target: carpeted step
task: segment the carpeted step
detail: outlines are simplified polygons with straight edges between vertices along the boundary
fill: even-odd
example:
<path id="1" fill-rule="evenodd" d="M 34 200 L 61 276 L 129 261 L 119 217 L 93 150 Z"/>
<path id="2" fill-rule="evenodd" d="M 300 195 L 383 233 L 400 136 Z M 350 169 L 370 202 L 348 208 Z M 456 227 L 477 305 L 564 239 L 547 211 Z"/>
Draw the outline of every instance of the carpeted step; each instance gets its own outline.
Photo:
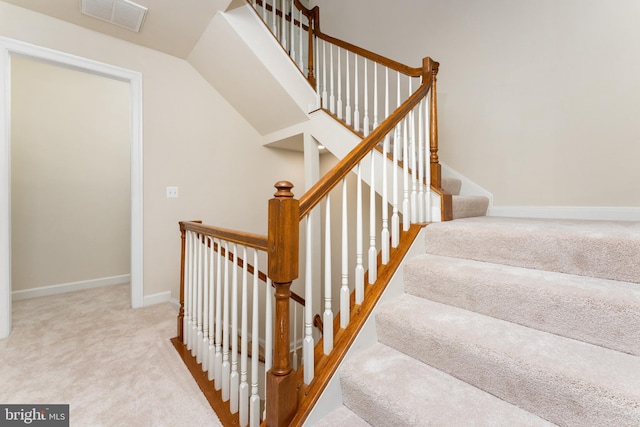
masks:
<path id="1" fill-rule="evenodd" d="M 379 341 L 515 405 L 559 425 L 592 426 L 640 426 L 640 358 L 638 357 L 540 331 L 410 295 L 405 294 L 379 306 L 376 316 L 376 324 Z M 367 363 L 376 364 L 375 357 Z M 408 375 L 414 374 L 407 368 Z M 410 384 L 407 388 L 414 391 Z"/>
<path id="2" fill-rule="evenodd" d="M 320 420 L 312 425 L 315 427 L 368 427 L 372 426 L 344 405 L 342 405 L 325 416 Z"/>
<path id="3" fill-rule="evenodd" d="M 453 195 L 459 195 L 460 193 L 462 183 L 460 179 L 454 178 L 442 178 L 441 181 L 441 186 L 444 190 Z"/>
<path id="4" fill-rule="evenodd" d="M 640 284 L 607 280 L 560 273 L 515 267 L 463 259 L 424 254 L 404 263 L 404 292 L 441 303 L 447 304 L 548 332 L 640 356 Z"/>
<path id="5" fill-rule="evenodd" d="M 489 203 L 489 199 L 483 196 L 461 195 L 454 195 L 452 198 L 452 203 L 453 219 L 465 218 L 482 216 L 486 215 Z"/>
<path id="6" fill-rule="evenodd" d="M 552 425 L 534 415 L 463 382 L 383 344 L 378 344 L 355 355 L 347 361 L 341 372 L 341 381 L 344 404 L 371 425 L 378 426 L 465 426 L 469 425 L 516 426 L 547 426 Z"/>
<path id="7" fill-rule="evenodd" d="M 640 253 L 640 222 L 625 222 L 533 219 L 489 217 L 478 217 L 431 224 L 425 230 L 427 253 L 484 261 L 501 264 L 623 281 L 640 283 L 640 263 L 637 258 Z"/>

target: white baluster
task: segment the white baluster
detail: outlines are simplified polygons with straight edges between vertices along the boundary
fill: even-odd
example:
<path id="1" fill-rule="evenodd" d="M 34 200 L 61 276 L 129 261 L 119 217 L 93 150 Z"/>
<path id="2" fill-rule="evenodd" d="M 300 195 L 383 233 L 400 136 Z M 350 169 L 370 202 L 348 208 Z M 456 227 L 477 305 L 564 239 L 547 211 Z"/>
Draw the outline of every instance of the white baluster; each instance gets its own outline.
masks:
<path id="1" fill-rule="evenodd" d="M 371 174 L 370 193 L 370 206 L 369 210 L 370 214 L 370 219 L 369 223 L 370 227 L 369 246 L 370 244 L 368 255 L 368 283 L 371 284 L 375 283 L 377 279 L 377 259 L 376 236 L 376 202 L 375 181 L 376 177 L 375 172 L 375 150 L 373 150 L 370 155 L 371 159 L 371 163 L 370 170 Z"/>
<path id="2" fill-rule="evenodd" d="M 303 356 L 305 365 L 304 372 L 304 380 L 305 384 L 310 384 L 314 377 L 314 341 L 312 336 L 313 310 L 312 292 L 313 290 L 311 266 L 312 252 L 312 222 L 311 215 L 307 215 L 307 223 L 306 252 L 307 261 L 305 287 L 305 326 L 303 346 Z M 294 349 L 296 345 L 294 342 Z"/>
<path id="3" fill-rule="evenodd" d="M 425 170 L 424 147 L 424 130 L 423 107 L 424 98 L 419 104 L 418 119 L 418 195 L 417 199 L 418 211 L 418 220 L 421 224 L 425 222 L 425 213 L 424 184 Z"/>
<path id="4" fill-rule="evenodd" d="M 356 166 L 357 182 L 356 209 L 356 257 L 355 280 L 355 303 L 359 305 L 363 302 L 364 296 L 364 277 L 363 254 L 363 217 L 362 194 L 361 162 Z"/>
<path id="5" fill-rule="evenodd" d="M 203 250 L 202 235 L 198 235 L 197 238 L 198 245 L 197 256 L 197 268 L 196 315 L 196 342 L 192 351 L 195 353 L 197 363 L 201 363 L 202 359 L 202 345 L 203 341 L 202 326 L 203 315 L 202 308 L 203 272 Z"/>
<path id="6" fill-rule="evenodd" d="M 378 119 L 378 65 L 374 60 L 373 64 L 374 68 L 374 95 L 373 93 L 374 101 L 374 105 L 373 110 L 374 108 L 373 119 L 373 129 L 377 128 L 379 124 Z"/>
<path id="7" fill-rule="evenodd" d="M 403 138 L 402 140 L 403 146 L 403 214 L 402 223 L 403 227 L 403 231 L 408 231 L 410 223 L 410 216 L 411 216 L 409 200 L 409 164 L 410 160 L 408 156 L 409 135 L 408 130 L 408 119 L 406 116 L 403 120 Z"/>
<path id="8" fill-rule="evenodd" d="M 286 24 L 286 4 L 285 0 L 281 0 L 281 20 L 280 25 L 281 37 L 280 37 L 282 45 L 287 52 L 288 52 L 287 29 L 288 28 Z"/>
<path id="9" fill-rule="evenodd" d="M 298 307 L 294 302 L 293 307 L 293 319 L 291 322 L 293 326 L 293 334 L 292 339 L 293 345 L 290 349 L 293 370 L 298 371 L 298 359 L 296 354 L 297 350 L 296 348 L 297 344 L 297 335 L 298 315 L 298 311 L 297 313 Z M 304 332 L 304 327 L 303 330 Z"/>
<path id="10" fill-rule="evenodd" d="M 289 44 L 290 42 L 290 56 L 295 64 L 296 60 L 295 41 L 295 23 L 294 12 L 295 8 L 292 0 L 289 2 L 290 18 L 290 24 L 289 29 L 290 39 Z"/>
<path id="11" fill-rule="evenodd" d="M 326 43 L 327 43 L 324 39 L 322 42 L 322 83 L 323 81 L 322 88 L 323 88 L 322 95 L 322 108 L 328 109 L 329 105 L 327 91 L 327 78 L 326 61 L 327 63 L 326 56 Z"/>
<path id="12" fill-rule="evenodd" d="M 382 161 L 383 169 L 382 200 L 382 229 L 381 234 L 382 264 L 385 265 L 389 262 L 390 252 L 390 236 L 388 220 L 388 164 L 389 162 L 388 157 L 390 145 L 390 132 L 385 135 L 383 145 L 383 159 Z M 385 120 L 389 114 L 389 77 L 388 68 L 385 66 Z"/>
<path id="13" fill-rule="evenodd" d="M 251 395 L 249 403 L 249 423 L 250 427 L 259 427 L 260 423 L 260 407 L 259 386 L 258 366 L 259 358 L 259 290 L 258 273 L 259 269 L 258 258 L 258 251 L 254 249 L 254 255 L 253 262 L 254 268 L 252 300 L 252 327 L 251 376 Z"/>
<path id="14" fill-rule="evenodd" d="M 368 62 L 367 58 L 363 58 L 364 76 L 364 106 L 363 129 L 363 134 L 365 137 L 369 135 L 369 128 L 370 124 L 368 102 L 368 91 L 369 93 L 368 84 Z"/>
<path id="15" fill-rule="evenodd" d="M 411 143 L 410 147 L 411 151 L 411 168 L 412 172 L 411 177 L 412 184 L 411 199 L 411 223 L 418 223 L 418 214 L 417 191 L 418 176 L 417 165 L 417 156 L 416 152 L 417 148 L 416 140 L 415 115 L 415 108 L 410 111 L 409 115 L 411 135 Z"/>
<path id="16" fill-rule="evenodd" d="M 262 17 L 264 22 L 266 23 L 267 21 L 266 15 L 267 5 L 267 0 L 262 0 Z"/>
<path id="17" fill-rule="evenodd" d="M 223 250 L 222 242 L 218 239 L 218 250 L 216 258 L 216 311 L 215 351 L 214 372 L 214 381 L 216 390 L 221 390 L 222 386 L 222 343 L 223 339 L 222 324 L 222 309 L 223 293 L 222 270 L 224 266 L 223 261 Z"/>
<path id="18" fill-rule="evenodd" d="M 343 119 L 342 96 L 342 83 L 341 60 L 341 48 L 337 46 L 337 73 L 338 79 L 337 90 L 338 96 L 336 110 L 337 117 L 340 119 Z"/>
<path id="19" fill-rule="evenodd" d="M 189 320 L 188 343 L 188 349 L 191 350 L 193 356 L 193 349 L 195 344 L 196 316 L 195 307 L 197 288 L 196 265 L 197 252 L 196 233 L 190 232 L 191 237 L 190 260 L 190 267 L 189 265 L 190 273 L 189 299 L 190 315 Z"/>
<path id="20" fill-rule="evenodd" d="M 348 206 L 347 181 L 345 176 L 342 185 L 342 229 L 341 268 L 341 273 L 340 308 L 340 327 L 343 329 L 347 327 L 350 319 L 350 292 L 348 284 L 348 214 Z"/>
<path id="21" fill-rule="evenodd" d="M 248 298 L 247 294 L 248 286 L 248 267 L 247 248 L 243 245 L 243 258 L 242 283 L 241 308 L 241 358 L 240 377 L 239 400 L 239 423 L 243 427 L 247 425 L 249 416 L 248 410 L 249 398 L 249 388 L 247 380 L 248 358 Z M 254 274 L 257 275 L 257 270 Z"/>
<path id="22" fill-rule="evenodd" d="M 226 403 L 230 398 L 230 381 L 231 367 L 229 357 L 229 299 L 230 295 L 229 282 L 229 272 L 232 267 L 232 265 L 228 259 L 229 257 L 229 243 L 225 241 L 225 248 L 224 265 L 225 263 L 223 294 L 224 292 L 223 309 L 223 322 L 222 326 L 223 330 L 222 351 L 223 358 L 222 369 L 222 398 Z"/>
<path id="23" fill-rule="evenodd" d="M 358 62 L 358 55 L 354 53 L 354 102 L 353 123 L 353 127 L 356 131 L 360 131 L 359 94 L 359 85 Z"/>
<path id="24" fill-rule="evenodd" d="M 316 73 L 316 108 L 322 108 L 323 103 L 322 96 L 320 88 L 322 77 L 320 72 L 319 61 L 320 57 L 319 52 L 319 40 L 316 36 L 315 41 L 315 55 L 316 61 L 315 65 Z"/>
<path id="25" fill-rule="evenodd" d="M 214 372 L 215 366 L 214 361 L 215 355 L 214 334 L 214 319 L 215 311 L 214 306 L 215 298 L 214 300 L 215 282 L 215 252 L 216 244 L 213 238 L 210 238 L 209 265 L 209 275 L 208 294 L 209 298 L 208 303 L 208 327 L 209 325 L 208 340 L 207 362 L 208 380 L 210 381 L 214 379 Z"/>
<path id="26" fill-rule="evenodd" d="M 330 44 L 330 92 L 329 105 L 329 109 L 331 113 L 335 114 L 335 101 L 334 80 L 334 75 L 335 73 L 333 61 L 333 44 Z"/>
<path id="27" fill-rule="evenodd" d="M 238 412 L 239 383 L 238 362 L 238 269 L 236 265 L 237 255 L 237 247 L 235 243 L 232 243 L 232 250 L 233 259 L 230 265 L 233 267 L 231 299 L 231 321 L 232 325 L 231 338 L 231 363 L 230 386 L 230 411 L 232 414 Z"/>
<path id="28" fill-rule="evenodd" d="M 209 286 L 209 238 L 204 236 L 203 276 L 203 335 L 202 370 L 206 372 L 208 365 L 208 347 L 209 325 L 208 326 L 209 318 L 209 313 L 210 309 L 209 304 L 209 296 L 208 292 Z"/>
<path id="29" fill-rule="evenodd" d="M 352 126 L 352 117 L 351 112 L 350 97 L 351 93 L 350 90 L 350 77 L 349 56 L 350 54 L 348 50 L 345 50 L 346 66 L 346 95 L 345 118 L 347 125 Z"/>
<path id="30" fill-rule="evenodd" d="M 293 301 L 293 305 L 295 309 L 295 315 L 296 323 L 300 323 L 301 328 L 301 346 L 297 347 L 298 341 L 294 341 L 294 350 L 293 355 L 294 359 L 297 359 L 297 370 L 301 368 L 305 365 L 304 348 L 303 349 L 304 344 L 306 321 L 305 316 L 306 310 L 304 306 L 297 303 Z M 302 316 L 298 316 L 298 312 L 300 309 L 302 312 Z M 313 322 L 313 312 L 312 314 L 312 324 Z M 313 335 L 311 335 L 311 336 L 313 340 Z M 314 345 L 315 348 L 315 342 Z"/>
<path id="31" fill-rule="evenodd" d="M 265 295 L 265 369 L 264 380 L 266 384 L 266 375 L 273 365 L 273 325 L 274 321 L 273 316 L 273 297 L 272 280 L 268 277 L 267 280 Z M 266 418 L 266 408 L 263 414 L 263 418 Z M 266 403 L 266 396 L 265 401 Z"/>
<path id="32" fill-rule="evenodd" d="M 325 205 L 325 250 L 324 261 L 325 273 L 324 271 L 325 285 L 324 294 L 325 307 L 323 315 L 323 346 L 324 354 L 329 354 L 333 348 L 333 319 L 331 290 L 332 286 L 332 275 L 331 256 L 332 252 L 331 243 L 331 225 L 330 196 L 327 195 Z"/>
<path id="33" fill-rule="evenodd" d="M 214 380 L 215 366 L 215 298 L 215 289 L 216 285 L 215 276 L 215 269 L 216 251 L 215 253 L 216 243 L 212 237 L 211 242 L 211 256 L 210 260 L 211 264 L 210 273 L 211 273 L 210 282 L 209 298 L 210 298 L 209 304 L 210 308 L 209 323 L 209 354 L 208 359 L 209 360 L 208 377 L 209 381 Z"/>
<path id="34" fill-rule="evenodd" d="M 298 59 L 298 63 L 299 67 L 307 77 L 308 73 L 304 65 L 303 48 L 303 34 L 302 15 L 302 11 L 298 9 L 298 21 L 299 25 L 298 26 L 299 42 Z"/>
<path id="35" fill-rule="evenodd" d="M 272 29 L 273 33 L 277 36 L 278 33 L 277 28 L 276 18 L 277 12 L 277 6 L 276 8 L 277 1 L 275 0 L 273 0 L 272 7 Z"/>
<path id="36" fill-rule="evenodd" d="M 192 280 L 192 258 L 193 254 L 192 243 L 192 231 L 186 231 L 185 254 L 185 263 L 184 294 L 184 307 L 183 330 L 183 341 L 189 351 L 192 347 L 191 338 L 192 319 L 191 308 Z"/>
<path id="37" fill-rule="evenodd" d="M 400 167 L 398 163 L 401 144 L 401 122 L 394 128 L 393 155 L 393 191 L 392 210 L 391 235 L 392 239 L 391 243 L 393 248 L 397 248 L 399 243 L 399 233 L 400 235 L 399 224 L 398 199 L 399 195 L 398 168 Z M 397 74 L 397 87 L 396 91 L 397 101 L 397 107 L 399 107 L 401 102 L 400 99 L 400 71 Z"/>

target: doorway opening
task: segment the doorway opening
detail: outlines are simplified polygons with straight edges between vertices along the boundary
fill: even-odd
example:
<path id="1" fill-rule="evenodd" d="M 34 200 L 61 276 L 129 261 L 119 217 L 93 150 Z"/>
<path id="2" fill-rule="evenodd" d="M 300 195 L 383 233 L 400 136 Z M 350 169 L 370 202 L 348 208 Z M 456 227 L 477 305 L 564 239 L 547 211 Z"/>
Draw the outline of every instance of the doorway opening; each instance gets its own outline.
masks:
<path id="1" fill-rule="evenodd" d="M 2 87 L 0 109 L 0 207 L 0 279 L 0 339 L 9 335 L 11 327 L 12 273 L 12 232 L 11 162 L 12 156 L 11 143 L 12 103 L 11 90 L 12 84 L 11 67 L 13 59 L 17 61 L 24 58 L 99 76 L 125 83 L 129 91 L 129 134 L 130 150 L 129 154 L 130 176 L 128 193 L 130 197 L 129 219 L 130 233 L 130 261 L 131 305 L 134 309 L 144 305 L 142 271 L 142 150 L 142 78 L 140 73 L 51 50 L 0 37 L 0 83 Z"/>

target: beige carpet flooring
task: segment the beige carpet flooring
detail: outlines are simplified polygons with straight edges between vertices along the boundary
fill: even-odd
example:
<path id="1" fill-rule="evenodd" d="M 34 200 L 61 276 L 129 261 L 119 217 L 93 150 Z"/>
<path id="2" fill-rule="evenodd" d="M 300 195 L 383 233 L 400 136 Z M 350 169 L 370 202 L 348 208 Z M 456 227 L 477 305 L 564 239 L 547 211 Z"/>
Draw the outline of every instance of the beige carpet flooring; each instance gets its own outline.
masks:
<path id="1" fill-rule="evenodd" d="M 13 331 L 8 338 L 0 341 L 0 404 L 70 404 L 70 424 L 75 427 L 122 426 L 221 426 L 220 422 L 179 357 L 169 340 L 176 335 L 176 312 L 168 302 L 135 310 L 129 308 L 129 285 L 118 285 L 46 297 L 13 302 Z"/>

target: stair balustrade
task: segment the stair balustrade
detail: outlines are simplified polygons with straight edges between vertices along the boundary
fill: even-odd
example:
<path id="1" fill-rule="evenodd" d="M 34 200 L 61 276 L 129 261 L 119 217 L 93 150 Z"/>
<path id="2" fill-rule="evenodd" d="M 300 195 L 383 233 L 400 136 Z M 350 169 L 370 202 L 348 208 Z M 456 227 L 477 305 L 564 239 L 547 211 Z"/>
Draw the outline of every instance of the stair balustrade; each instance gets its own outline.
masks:
<path id="1" fill-rule="evenodd" d="M 310 25 L 312 13 L 296 0 L 248 0 L 287 53 L 288 53 L 292 60 L 311 82 L 314 78 L 312 56 L 309 55 L 312 36 L 312 26 Z"/>
<path id="2" fill-rule="evenodd" d="M 181 280 L 181 306 L 176 347 L 183 345 L 195 359 L 191 363 L 209 374 L 200 387 L 217 390 L 219 395 L 208 398 L 224 424 L 258 425 L 262 419 L 269 426 L 302 425 L 411 244 L 422 224 L 451 219 L 451 199 L 442 191 L 438 153 L 436 79 L 439 63 L 424 57 L 421 68 L 412 68 L 321 33 L 319 23 L 319 8 L 305 9 L 298 0 L 250 1 L 287 52 L 297 51 L 292 57 L 318 92 L 318 105 L 361 135 L 362 141 L 299 199 L 294 198 L 291 182 L 276 182 L 277 191 L 269 203 L 268 236 L 253 235 L 189 222 L 180 223 L 183 236 L 183 264 Z M 302 368 L 297 370 L 298 342 L 295 309 L 291 311 L 291 288 L 301 271 L 304 287 L 302 324 Z M 253 355 L 258 354 L 257 341 L 265 342 L 265 376 L 258 375 L 257 357 L 252 357 L 250 397 L 248 390 L 247 343 L 251 337 Z M 273 284 L 260 293 L 256 271 L 265 257 L 269 272 L 264 280 Z M 321 311 L 322 336 L 314 332 L 314 314 Z M 239 280 L 236 256 L 240 251 L 244 266 Z M 246 266 L 247 251 L 253 253 L 253 270 Z M 322 242 L 314 242 L 314 229 L 322 229 Z M 260 389 L 265 388 L 264 413 L 260 409 Z M 321 283 L 314 283 L 315 270 L 321 269 Z M 238 296 L 241 300 L 240 330 L 238 334 Z M 248 294 L 249 274 L 253 274 L 252 294 Z M 225 417 L 224 413 L 240 413 L 236 418 Z M 319 259 L 313 248 L 321 246 Z M 237 336 L 243 337 L 238 351 Z"/>
<path id="3" fill-rule="evenodd" d="M 230 403 L 226 413 L 241 425 L 260 425 L 265 397 L 265 374 L 272 367 L 273 331 L 273 294 L 271 280 L 258 267 L 266 263 L 267 237 L 206 226 L 198 222 L 180 222 L 182 245 L 180 312 L 178 318 L 178 336 L 173 345 L 184 347 L 193 360 L 206 379 L 200 385 L 216 391 L 218 400 Z M 294 307 L 304 306 L 305 300 L 296 294 L 289 294 Z M 295 343 L 295 339 L 290 343 L 291 355 L 297 354 L 299 344 Z M 260 346 L 264 347 L 264 360 L 260 356 Z M 287 324 L 295 322 L 295 317 Z"/>
<path id="4" fill-rule="evenodd" d="M 420 84 L 424 70 L 420 67 L 416 68 L 410 67 L 321 32 L 319 8 L 308 9 L 298 0 L 252 0 L 251 3 L 280 43 L 316 90 L 317 94 L 317 108 L 326 109 L 353 129 L 365 136 L 390 114 L 389 104 L 396 108 L 409 97 Z"/>

